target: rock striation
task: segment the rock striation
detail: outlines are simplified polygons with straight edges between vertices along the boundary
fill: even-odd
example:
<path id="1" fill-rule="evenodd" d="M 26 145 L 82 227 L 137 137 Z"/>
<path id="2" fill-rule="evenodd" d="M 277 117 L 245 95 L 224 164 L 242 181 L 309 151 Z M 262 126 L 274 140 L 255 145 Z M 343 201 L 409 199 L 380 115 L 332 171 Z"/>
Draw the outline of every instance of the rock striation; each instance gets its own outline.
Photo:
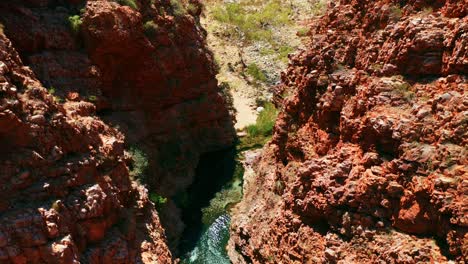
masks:
<path id="1" fill-rule="evenodd" d="M 282 77 L 282 84 L 276 88 L 275 102 L 282 110 L 276 122 L 273 139 L 265 148 L 262 156 L 256 163 L 256 175 L 244 182 L 244 200 L 235 208 L 228 250 L 233 263 L 420 263 L 456 261 L 463 263 L 468 260 L 468 162 L 467 158 L 468 78 L 468 32 L 467 1 L 369 1 L 342 0 L 329 3 L 327 14 L 312 22 L 309 47 L 291 58 L 289 67 Z"/>
<path id="2" fill-rule="evenodd" d="M 153 192 L 164 197 L 171 197 L 183 191 L 192 183 L 196 167 L 202 154 L 233 145 L 235 135 L 232 120 L 215 77 L 216 69 L 212 55 L 205 47 L 206 32 L 199 25 L 200 5 L 199 1 L 138 0 L 134 1 L 76 0 L 7 0 L 0 3 L 1 42 L 0 51 L 2 88 L 0 99 L 0 140 L 2 144 L 0 168 L 0 263 L 171 263 L 173 258 L 166 244 L 176 248 L 178 238 L 184 227 L 180 220 L 180 212 L 170 200 L 166 211 L 158 215 L 148 197 L 148 191 L 129 176 L 129 167 L 134 166 L 126 150 L 135 146 L 142 151 L 150 164 L 140 179 Z M 158 218 L 164 225 L 168 240 Z"/>

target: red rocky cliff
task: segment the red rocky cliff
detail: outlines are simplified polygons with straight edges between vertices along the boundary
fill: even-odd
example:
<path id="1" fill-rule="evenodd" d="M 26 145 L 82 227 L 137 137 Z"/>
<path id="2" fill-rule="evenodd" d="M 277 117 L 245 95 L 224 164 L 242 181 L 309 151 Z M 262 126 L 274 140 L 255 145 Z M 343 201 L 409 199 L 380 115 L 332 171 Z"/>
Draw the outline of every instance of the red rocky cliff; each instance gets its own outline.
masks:
<path id="1" fill-rule="evenodd" d="M 283 109 L 276 122 L 273 139 L 266 148 L 256 167 L 257 176 L 245 179 L 244 200 L 237 206 L 231 229 L 229 252 L 234 263 L 423 263 L 455 261 L 462 263 L 468 260 L 468 162 L 467 157 L 468 129 L 468 32 L 467 1 L 392 1 L 342 0 L 330 2 L 327 14 L 313 22 L 310 33 L 311 43 L 307 49 L 292 57 L 289 67 L 282 77 L 283 82 L 276 90 L 275 102 Z"/>
<path id="2" fill-rule="evenodd" d="M 205 47 L 205 32 L 199 25 L 198 19 L 200 4 L 196 1 L 143 0 L 122 2 L 131 6 L 121 5 L 115 1 L 93 0 L 29 0 L 17 1 L 9 0 L 0 2 L 0 21 L 6 36 L 1 35 L 1 79 L 4 84 L 1 89 L 0 138 L 2 144 L 0 170 L 0 262 L 23 263 L 27 260 L 34 263 L 71 263 L 79 261 L 83 263 L 170 263 L 172 257 L 166 245 L 166 239 L 153 204 L 149 203 L 146 189 L 130 180 L 128 167 L 133 167 L 124 150 L 136 146 L 145 153 L 150 166 L 140 178 L 151 191 L 169 198 L 191 185 L 200 155 L 229 146 L 235 141 L 232 121 L 215 78 L 216 71 L 212 55 Z M 173 204 L 170 200 L 160 217 L 166 219 L 165 231 L 174 248 L 183 225 Z"/>
<path id="3" fill-rule="evenodd" d="M 23 65 L 11 42 L 0 33 L 0 140 L 2 148 L 0 155 L 0 263 L 123 263 L 146 262 L 171 263 L 171 254 L 166 246 L 164 233 L 153 205 L 149 202 L 146 189 L 130 181 L 124 157 L 123 135 L 93 116 L 95 105 L 85 102 L 68 102 L 63 105 L 58 104 L 36 78 L 31 70 Z"/>
<path id="4" fill-rule="evenodd" d="M 215 77 L 216 71 L 212 55 L 205 47 L 205 31 L 199 26 L 198 17 L 201 6 L 197 1 L 178 1 L 160 0 L 152 1 L 146 0 L 132 1 L 135 5 L 126 6 L 113 1 L 70 1 L 1 1 L 0 8 L 1 21 L 5 27 L 5 31 L 25 62 L 47 89 L 55 91 L 54 95 L 61 103 L 80 102 L 81 107 L 74 112 L 94 112 L 107 124 L 121 131 L 125 137 L 125 147 L 136 146 L 144 152 L 150 162 L 142 180 L 154 192 L 165 197 L 171 197 L 186 189 L 193 180 L 195 169 L 202 154 L 232 145 L 235 135 L 231 119 Z M 178 211 L 170 200 L 162 217 L 167 222 L 166 231 L 174 249 L 183 226 L 178 217 Z M 76 27 L 72 27 L 69 19 L 75 19 Z"/>

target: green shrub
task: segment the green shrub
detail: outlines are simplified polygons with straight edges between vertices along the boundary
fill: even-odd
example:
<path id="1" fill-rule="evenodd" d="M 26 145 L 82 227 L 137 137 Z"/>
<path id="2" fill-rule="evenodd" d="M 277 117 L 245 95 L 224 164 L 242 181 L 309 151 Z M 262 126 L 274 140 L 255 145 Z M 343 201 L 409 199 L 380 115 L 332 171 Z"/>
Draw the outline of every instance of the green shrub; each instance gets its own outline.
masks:
<path id="1" fill-rule="evenodd" d="M 165 197 L 158 195 L 160 194 L 154 193 L 150 193 L 149 198 L 155 205 L 155 207 L 159 210 L 161 210 L 165 204 L 166 204 L 168 199 Z"/>
<path id="2" fill-rule="evenodd" d="M 263 71 L 254 63 L 247 65 L 246 73 L 254 78 L 255 80 L 264 82 L 267 81 L 267 78 Z"/>
<path id="3" fill-rule="evenodd" d="M 401 8 L 399 6 L 393 5 L 390 9 L 390 17 L 393 21 L 397 21 L 403 16 L 403 12 Z"/>
<path id="4" fill-rule="evenodd" d="M 284 182 L 280 180 L 276 180 L 275 183 L 275 192 L 278 194 L 282 194 L 284 191 L 285 187 Z"/>
<path id="5" fill-rule="evenodd" d="M 261 48 L 260 50 L 260 54 L 264 56 L 269 55 L 275 54 L 276 53 L 274 49 L 272 48 Z"/>
<path id="6" fill-rule="evenodd" d="M 260 54 L 264 56 L 275 55 L 276 55 L 275 60 L 279 60 L 285 62 L 289 61 L 288 60 L 288 55 L 295 50 L 291 47 L 287 45 L 275 45 L 275 47 L 271 48 L 263 48 L 260 50 Z"/>
<path id="7" fill-rule="evenodd" d="M 185 15 L 185 9 L 180 1 L 181 0 L 170 0 L 170 3 L 172 7 L 173 13 L 174 16 L 179 17 Z"/>
<path id="8" fill-rule="evenodd" d="M 148 159 L 146 155 L 143 151 L 138 148 L 134 147 L 131 147 L 129 151 L 128 151 L 133 161 L 133 163 L 130 169 L 130 177 L 135 180 L 144 178 L 144 173 L 148 166 Z"/>
<path id="9" fill-rule="evenodd" d="M 193 15 L 197 14 L 199 10 L 199 7 L 197 5 L 190 3 L 187 8 L 188 13 L 192 14 Z"/>
<path id="10" fill-rule="evenodd" d="M 74 16 L 70 16 L 68 19 L 70 26 L 73 32 L 73 33 L 78 34 L 80 30 L 81 26 L 83 22 L 82 23 L 82 18 L 78 15 L 72 15 Z"/>
<path id="11" fill-rule="evenodd" d="M 314 3 L 313 3 L 311 7 L 311 11 L 314 16 L 320 16 L 324 14 L 326 10 L 327 5 L 327 1 L 325 0 L 319 0 Z"/>
<path id="12" fill-rule="evenodd" d="M 277 110 L 272 103 L 268 102 L 264 104 L 264 110 L 259 115 L 256 120 L 256 124 L 250 125 L 245 128 L 247 135 L 241 138 L 240 139 L 237 146 L 237 150 L 240 154 L 243 151 L 251 149 L 262 148 L 270 139 L 272 135 L 274 125 L 278 111 Z"/>
<path id="13" fill-rule="evenodd" d="M 51 95 L 55 94 L 56 91 L 54 87 L 50 87 L 48 90 L 49 94 L 53 94 Z"/>
<path id="14" fill-rule="evenodd" d="M 279 47 L 278 52 L 277 59 L 282 60 L 280 61 L 287 62 L 288 60 L 288 55 L 295 50 L 291 47 L 286 45 Z"/>
<path id="15" fill-rule="evenodd" d="M 297 32 L 297 35 L 301 37 L 303 37 L 307 36 L 310 31 L 310 29 L 306 27 L 302 27 L 304 28 L 300 28 Z"/>
<path id="16" fill-rule="evenodd" d="M 152 38 L 156 36 L 158 29 L 158 25 L 156 24 L 152 21 L 148 21 L 143 24 L 144 33 L 148 38 Z"/>
<path id="17" fill-rule="evenodd" d="M 415 95 L 415 93 L 411 90 L 412 86 L 409 83 L 405 82 L 403 77 L 398 75 L 396 76 L 392 76 L 392 81 L 393 81 L 392 85 L 394 89 L 394 91 L 398 93 L 404 97 L 407 101 L 410 101 L 414 99 Z"/>
<path id="18" fill-rule="evenodd" d="M 60 204 L 59 206 L 60 200 L 57 200 L 52 203 L 50 208 L 55 210 L 56 212 L 60 212 Z"/>
<path id="19" fill-rule="evenodd" d="M 276 109 L 272 103 L 266 103 L 262 112 L 260 112 L 258 116 L 255 124 L 247 126 L 246 130 L 249 136 L 253 137 L 260 136 L 265 136 L 263 137 L 271 136 L 275 122 L 277 114 L 277 110 Z"/>
<path id="20" fill-rule="evenodd" d="M 129 6 L 131 8 L 135 10 L 138 10 L 138 6 L 135 1 L 136 0 L 117 0 L 117 2 L 121 5 Z"/>
<path id="21" fill-rule="evenodd" d="M 54 100 L 56 103 L 60 103 L 60 104 L 65 102 L 66 101 L 62 98 L 58 96 L 54 96 Z"/>
<path id="22" fill-rule="evenodd" d="M 265 4 L 260 4 L 256 1 L 251 0 L 243 3 L 229 3 L 217 6 L 213 10 L 213 17 L 220 22 L 226 24 L 228 27 L 227 32 L 232 35 L 242 40 L 248 41 L 259 40 L 272 41 L 272 32 L 271 27 L 283 25 L 291 23 L 289 16 L 291 12 L 290 6 L 278 0 L 270 0 Z"/>
<path id="23" fill-rule="evenodd" d="M 97 97 L 94 95 L 90 95 L 88 98 L 89 101 L 93 102 L 97 101 Z"/>
<path id="24" fill-rule="evenodd" d="M 236 3 L 228 3 L 224 6 L 226 7 L 221 6 L 217 6 L 213 11 L 213 17 L 217 20 L 224 23 L 229 23 L 236 24 L 240 23 L 243 18 L 241 16 L 242 13 L 245 12 L 242 8 L 240 4 Z"/>
<path id="25" fill-rule="evenodd" d="M 370 64 L 369 69 L 375 72 L 378 72 L 382 70 L 383 69 L 383 65 L 380 63 L 375 63 L 371 65 Z"/>

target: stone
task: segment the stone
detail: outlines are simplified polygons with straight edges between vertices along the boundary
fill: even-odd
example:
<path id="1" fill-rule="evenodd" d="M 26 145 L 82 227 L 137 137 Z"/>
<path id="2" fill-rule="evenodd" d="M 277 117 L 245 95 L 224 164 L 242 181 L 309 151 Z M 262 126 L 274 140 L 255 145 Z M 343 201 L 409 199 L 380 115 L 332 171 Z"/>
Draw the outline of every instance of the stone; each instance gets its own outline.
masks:
<path id="1" fill-rule="evenodd" d="M 398 197 L 402 195 L 404 191 L 404 190 L 403 186 L 402 186 L 396 182 L 393 182 L 393 181 L 389 183 L 386 189 L 390 196 L 394 197 Z"/>
<path id="2" fill-rule="evenodd" d="M 46 123 L 46 120 L 44 116 L 42 115 L 33 115 L 35 116 L 31 116 L 30 121 L 33 123 L 40 125 L 42 125 Z"/>

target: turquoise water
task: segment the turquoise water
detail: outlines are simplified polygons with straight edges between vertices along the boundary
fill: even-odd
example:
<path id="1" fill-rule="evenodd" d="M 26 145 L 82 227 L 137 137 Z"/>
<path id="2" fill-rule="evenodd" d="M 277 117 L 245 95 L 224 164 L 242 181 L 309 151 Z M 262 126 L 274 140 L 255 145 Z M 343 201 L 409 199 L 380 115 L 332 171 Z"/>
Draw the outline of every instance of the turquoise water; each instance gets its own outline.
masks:
<path id="1" fill-rule="evenodd" d="M 242 198 L 243 175 L 244 171 L 242 164 L 237 159 L 235 149 L 231 149 L 227 156 L 220 153 L 214 153 L 201 160 L 197 169 L 197 176 L 195 181 L 188 191 L 184 210 L 187 227 L 182 242 L 182 248 L 181 264 L 230 264 L 231 262 L 227 255 L 226 247 L 229 239 L 230 217 L 230 211 L 234 205 L 238 203 Z"/>
<path id="2" fill-rule="evenodd" d="M 227 243 L 229 239 L 229 232 L 230 218 L 228 214 L 223 214 L 216 219 L 202 235 L 200 239 L 193 250 L 187 254 L 181 263 L 184 264 L 229 264 L 231 263 L 227 255 L 226 248 Z"/>
<path id="3" fill-rule="evenodd" d="M 229 237 L 230 218 L 229 213 L 229 208 L 234 204 L 238 203 L 242 197 L 242 182 L 240 178 L 235 178 L 221 190 L 218 192 L 207 207 L 202 209 L 202 220 L 204 229 L 194 248 L 182 258 L 181 264 L 229 264 L 231 263 L 227 254 L 226 248 Z"/>

